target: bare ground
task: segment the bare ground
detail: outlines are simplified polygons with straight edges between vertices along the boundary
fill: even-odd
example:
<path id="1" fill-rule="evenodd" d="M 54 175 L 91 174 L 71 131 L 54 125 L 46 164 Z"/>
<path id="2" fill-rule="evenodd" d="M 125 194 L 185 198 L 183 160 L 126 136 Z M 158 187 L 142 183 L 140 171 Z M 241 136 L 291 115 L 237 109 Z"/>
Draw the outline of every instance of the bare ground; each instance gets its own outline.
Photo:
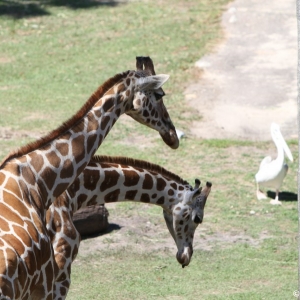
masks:
<path id="1" fill-rule="evenodd" d="M 3 140 L 12 140 L 20 138 L 26 138 L 39 139 L 42 135 L 42 133 L 39 133 L 35 131 L 19 130 L 12 130 L 11 128 L 7 127 L 0 127 L 0 141 Z"/>
<path id="2" fill-rule="evenodd" d="M 143 204 L 137 204 L 141 209 L 140 213 L 137 207 L 132 210 L 133 215 L 129 216 L 124 215 L 119 209 L 116 209 L 114 204 L 107 204 L 106 206 L 109 211 L 109 220 L 110 226 L 108 231 L 91 238 L 84 238 L 81 243 L 79 252 L 81 256 L 86 256 L 93 252 L 108 250 L 132 249 L 136 252 L 146 253 L 153 252 L 165 253 L 169 255 L 176 255 L 176 245 L 168 231 L 162 216 L 160 218 L 154 217 L 149 214 L 141 213 L 149 208 L 149 205 Z M 197 250 L 211 251 L 217 247 L 225 248 L 230 246 L 235 243 L 239 243 L 248 244 L 253 246 L 257 246 L 265 239 L 270 237 L 267 230 L 261 233 L 258 238 L 254 238 L 236 230 L 223 232 L 221 231 L 211 233 L 211 228 L 204 225 L 199 226 L 196 231 L 194 241 L 194 249 Z M 206 217 L 211 217 L 207 213 Z"/>
<path id="3" fill-rule="evenodd" d="M 236 0 L 229 5 L 223 16 L 222 23 L 225 39 L 215 48 L 214 52 L 201 58 L 195 65 L 203 71 L 200 78 L 186 90 L 186 100 L 191 106 L 196 108 L 201 118 L 192 124 L 191 133 L 199 138 L 221 138 L 259 140 L 270 140 L 270 122 L 276 122 L 280 125 L 284 137 L 288 139 L 297 138 L 297 34 L 296 3 L 291 0 L 266 1 L 252 0 Z"/>

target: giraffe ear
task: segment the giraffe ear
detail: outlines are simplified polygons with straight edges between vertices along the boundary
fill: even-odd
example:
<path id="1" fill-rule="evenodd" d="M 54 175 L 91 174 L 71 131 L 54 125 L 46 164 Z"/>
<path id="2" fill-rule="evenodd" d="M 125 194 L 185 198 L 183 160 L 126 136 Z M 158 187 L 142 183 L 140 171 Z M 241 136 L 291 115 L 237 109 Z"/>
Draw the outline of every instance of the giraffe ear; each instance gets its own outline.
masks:
<path id="1" fill-rule="evenodd" d="M 202 187 L 196 187 L 196 188 L 188 193 L 183 201 L 184 204 L 188 205 L 192 204 L 197 197 L 201 193 L 202 189 Z"/>
<path id="2" fill-rule="evenodd" d="M 149 76 L 145 77 L 142 77 L 137 80 L 137 86 L 139 87 L 140 91 L 149 90 L 156 90 L 162 87 L 165 82 L 169 79 L 169 75 L 165 74 L 160 74 L 158 75 Z"/>

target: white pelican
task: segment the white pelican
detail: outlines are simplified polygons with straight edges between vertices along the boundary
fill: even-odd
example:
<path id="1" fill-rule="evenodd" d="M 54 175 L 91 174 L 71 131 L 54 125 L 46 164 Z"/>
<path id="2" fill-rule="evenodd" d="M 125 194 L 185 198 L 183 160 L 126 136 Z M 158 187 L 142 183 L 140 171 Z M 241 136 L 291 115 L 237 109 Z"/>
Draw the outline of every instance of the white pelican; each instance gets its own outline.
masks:
<path id="1" fill-rule="evenodd" d="M 288 166 L 285 162 L 285 153 L 289 160 L 293 162 L 293 157 L 291 152 L 284 139 L 280 131 L 279 125 L 275 123 L 271 123 L 271 135 L 274 142 L 276 146 L 278 154 L 276 159 L 274 160 L 269 156 L 265 157 L 260 164 L 259 170 L 255 176 L 255 179 L 257 183 L 257 199 L 259 200 L 267 198 L 264 193 L 260 190 L 259 186 L 269 187 L 273 187 L 276 191 L 276 195 L 275 200 L 271 200 L 270 203 L 274 205 L 281 205 L 281 202 L 279 200 L 279 189 L 286 175 L 288 170 Z"/>

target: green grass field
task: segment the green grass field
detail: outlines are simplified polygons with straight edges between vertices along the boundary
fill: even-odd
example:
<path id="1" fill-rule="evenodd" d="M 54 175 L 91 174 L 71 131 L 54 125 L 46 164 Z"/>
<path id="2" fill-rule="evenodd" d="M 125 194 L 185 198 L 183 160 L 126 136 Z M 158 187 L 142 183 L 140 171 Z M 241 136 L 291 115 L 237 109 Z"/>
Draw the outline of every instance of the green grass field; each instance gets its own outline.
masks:
<path id="1" fill-rule="evenodd" d="M 191 121 L 198 117 L 184 100 L 184 89 L 200 75 L 192 65 L 204 54 L 211 50 L 222 37 L 219 20 L 227 1 L 223 0 L 182 1 L 131 1 L 127 2 L 107 1 L 0 1 L 0 160 L 11 150 L 27 143 L 45 134 L 73 115 L 102 82 L 115 74 L 135 67 L 135 56 L 148 55 L 152 57 L 157 73 L 167 73 L 171 76 L 164 88 L 167 95 L 164 100 L 175 126 L 187 132 L 187 136 L 175 151 L 166 147 L 155 132 L 134 122 L 124 115 L 120 118 L 97 153 L 109 155 L 123 155 L 148 160 L 161 165 L 193 183 L 195 178 L 212 181 L 213 188 L 205 209 L 204 223 L 196 230 L 195 243 L 204 240 L 210 245 L 209 249 L 196 249 L 190 267 L 182 269 L 175 259 L 174 253 L 161 250 L 143 252 L 131 245 L 120 249 L 92 252 L 87 255 L 80 254 L 72 267 L 72 285 L 67 299 L 293 299 L 293 291 L 297 289 L 297 232 L 298 224 L 297 201 L 284 201 L 281 207 L 270 206 L 268 200 L 260 202 L 256 201 L 254 175 L 263 156 L 275 152 L 273 143 L 224 140 L 208 140 L 196 139 L 188 134 Z M 288 141 L 295 159 L 281 189 L 297 194 L 298 141 Z M 141 215 L 140 205 L 128 205 L 120 204 L 110 210 L 111 214 L 126 216 Z M 145 207 L 142 212 L 155 224 L 162 224 L 161 209 Z M 114 231 L 106 236 L 107 243 L 114 238 Z M 140 239 L 133 231 L 131 239 Z"/>

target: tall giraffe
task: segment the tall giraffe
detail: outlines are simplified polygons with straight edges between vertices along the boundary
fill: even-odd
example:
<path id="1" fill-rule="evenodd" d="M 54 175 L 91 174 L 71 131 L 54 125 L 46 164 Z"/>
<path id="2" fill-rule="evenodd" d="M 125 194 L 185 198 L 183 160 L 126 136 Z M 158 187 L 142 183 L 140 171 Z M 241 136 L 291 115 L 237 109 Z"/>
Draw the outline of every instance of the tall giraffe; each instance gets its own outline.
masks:
<path id="1" fill-rule="evenodd" d="M 0 165 L 0 299 L 52 299 L 54 282 L 57 270 L 52 245 L 45 226 L 45 217 L 46 211 L 54 200 L 67 188 L 83 170 L 121 114 L 126 113 L 139 122 L 157 130 L 167 145 L 173 148 L 177 148 L 179 144 L 174 127 L 162 100 L 164 93 L 161 87 L 168 79 L 169 75 L 155 75 L 154 67 L 151 58 L 137 57 L 137 71 L 127 71 L 116 75 L 107 81 L 97 90 L 74 116 L 58 128 L 39 140 L 31 143 L 9 154 Z"/>
<path id="2" fill-rule="evenodd" d="M 202 222 L 205 203 L 211 189 L 211 184 L 207 183 L 206 187 L 201 191 L 200 182 L 196 179 L 196 185 L 194 189 L 185 181 L 178 176 L 157 165 L 148 162 L 121 157 L 94 156 L 88 165 L 67 190 L 55 200 L 48 210 L 46 217 L 49 234 L 52 240 L 56 261 L 60 270 L 56 280 L 55 299 L 64 299 L 68 291 L 70 284 L 71 264 L 77 254 L 80 242 L 80 236 L 75 227 L 72 220 L 73 213 L 79 209 L 90 205 L 124 201 L 134 201 L 154 204 L 162 207 L 167 226 L 177 246 L 178 251 L 176 256 L 179 263 L 184 267 L 188 265 L 191 259 L 193 251 L 193 237 L 198 224 Z"/>

